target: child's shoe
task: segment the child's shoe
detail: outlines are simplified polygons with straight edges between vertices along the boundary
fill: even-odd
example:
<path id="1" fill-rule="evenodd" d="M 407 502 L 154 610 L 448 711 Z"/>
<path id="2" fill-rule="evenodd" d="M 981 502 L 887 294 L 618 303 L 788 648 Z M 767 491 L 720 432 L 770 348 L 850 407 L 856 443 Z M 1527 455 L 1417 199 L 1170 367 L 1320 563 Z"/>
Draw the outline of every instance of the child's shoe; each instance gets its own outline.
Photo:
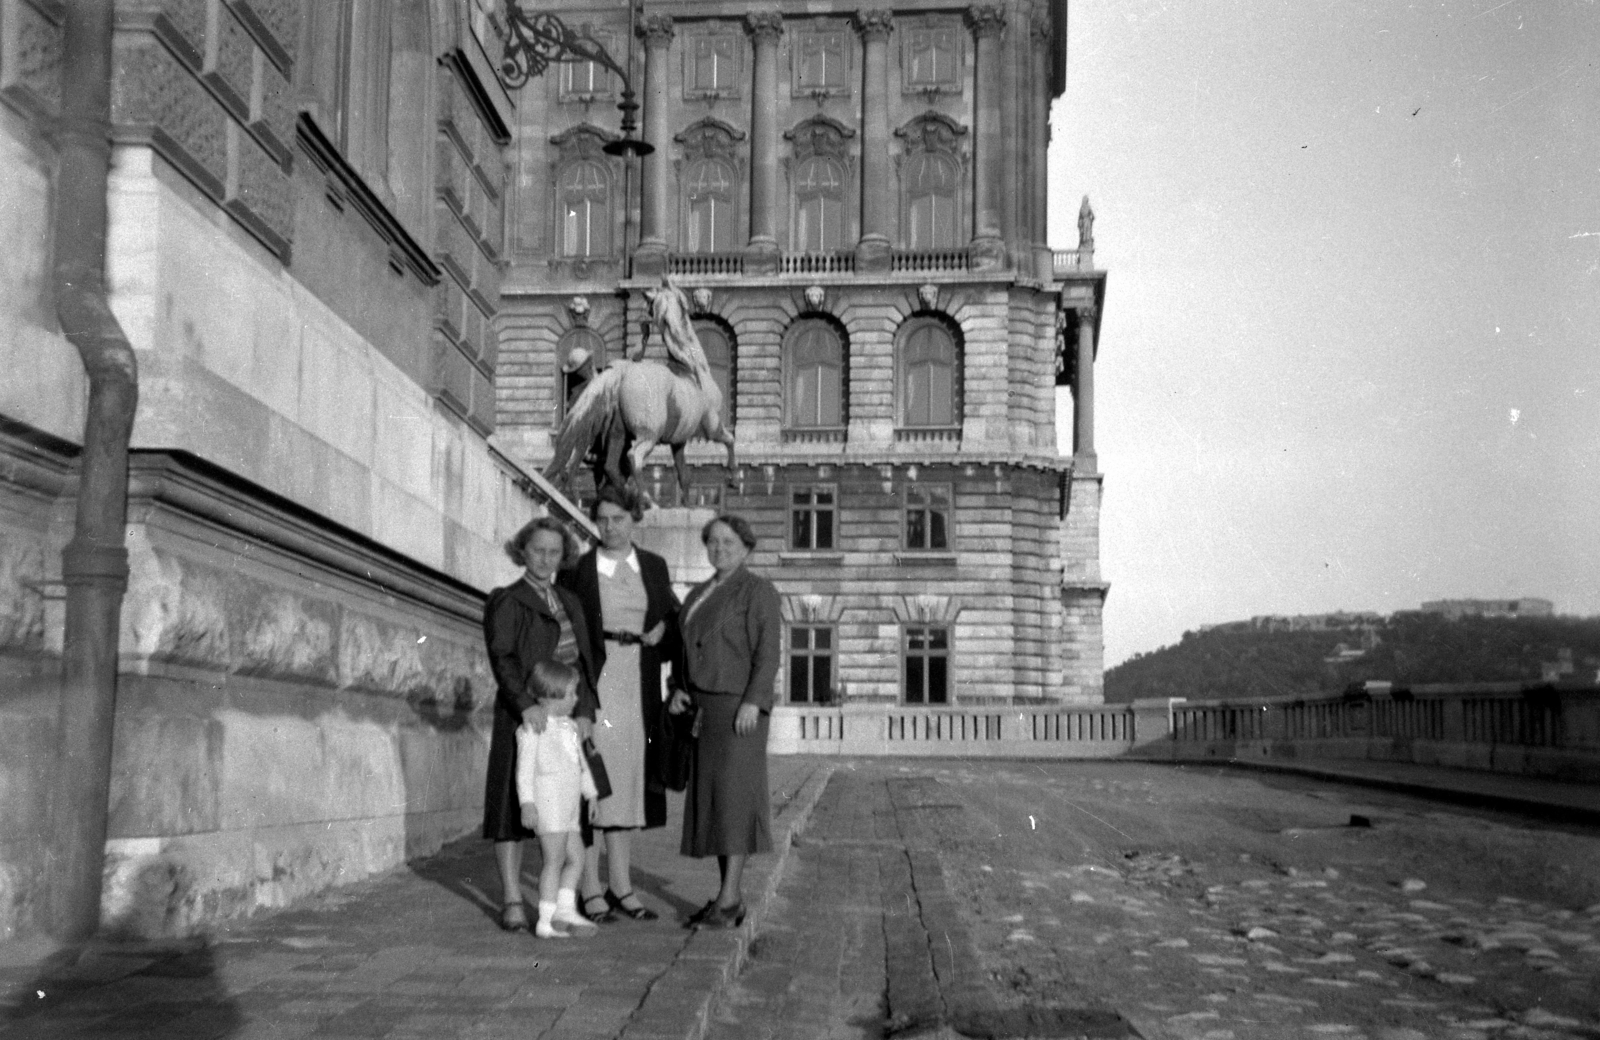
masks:
<path id="1" fill-rule="evenodd" d="M 533 932 L 538 938 L 553 939 L 562 939 L 571 938 L 571 933 L 554 919 L 558 909 L 556 903 L 540 901 L 538 919 Z"/>
<path id="2" fill-rule="evenodd" d="M 554 925 L 583 930 L 595 930 L 598 926 L 577 910 L 575 889 L 559 889 L 557 901 L 554 905 L 553 921 Z"/>

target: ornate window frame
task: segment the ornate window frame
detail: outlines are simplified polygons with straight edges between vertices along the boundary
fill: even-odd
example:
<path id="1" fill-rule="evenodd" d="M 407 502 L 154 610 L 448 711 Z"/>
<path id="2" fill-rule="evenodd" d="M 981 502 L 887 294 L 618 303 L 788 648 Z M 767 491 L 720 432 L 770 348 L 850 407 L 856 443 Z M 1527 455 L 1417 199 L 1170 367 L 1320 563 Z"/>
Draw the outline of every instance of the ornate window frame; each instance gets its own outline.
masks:
<path id="1" fill-rule="evenodd" d="M 683 96 L 685 100 L 703 100 L 736 99 L 742 97 L 746 66 L 747 40 L 741 21 L 717 20 L 687 31 L 683 36 L 684 42 L 682 54 Z M 732 43 L 732 53 L 728 57 L 731 67 L 725 80 L 719 62 L 715 86 L 709 87 L 699 86 L 696 78 L 701 47 L 707 44 L 713 47 L 722 43 Z"/>
<path id="2" fill-rule="evenodd" d="M 837 253 L 852 247 L 857 238 L 855 208 L 852 203 L 858 194 L 854 189 L 857 179 L 857 163 L 849 143 L 856 135 L 855 130 L 828 116 L 817 114 L 803 121 L 784 133 L 784 138 L 791 143 L 791 156 L 783 161 L 789 187 L 789 242 L 792 253 Z M 841 182 L 838 193 L 840 241 L 831 248 L 801 249 L 800 224 L 803 205 L 798 179 L 806 164 L 816 161 L 835 163 L 839 167 Z"/>
<path id="3" fill-rule="evenodd" d="M 852 93 L 855 71 L 856 34 L 845 21 L 833 19 L 818 19 L 810 22 L 791 22 L 789 46 L 790 50 L 790 96 L 794 98 L 812 98 L 819 101 L 831 97 L 849 97 Z M 837 50 L 839 70 L 837 77 L 819 84 L 806 85 L 802 81 L 805 61 L 808 55 L 808 48 L 815 49 L 820 47 L 828 51 Z"/>
<path id="4" fill-rule="evenodd" d="M 741 146 L 747 135 L 724 121 L 708 116 L 696 122 L 674 137 L 680 148 L 680 157 L 675 163 L 678 187 L 679 221 L 679 252 L 687 253 L 692 218 L 689 178 L 700 163 L 724 163 L 730 173 L 728 197 L 730 211 L 728 220 L 729 232 L 728 248 L 724 250 L 695 250 L 700 253 L 737 251 L 743 241 L 747 160 Z"/>
<path id="5" fill-rule="evenodd" d="M 551 137 L 550 142 L 557 150 L 557 156 L 551 166 L 549 194 L 550 200 L 550 254 L 553 263 L 585 264 L 614 258 L 618 252 L 620 214 L 617 206 L 618 160 L 603 153 L 603 145 L 618 135 L 584 122 Z M 603 223 L 605 238 L 603 249 L 586 253 L 567 253 L 563 184 L 565 173 L 580 165 L 593 165 L 605 174 L 607 191 Z"/>
<path id="6" fill-rule="evenodd" d="M 692 323 L 696 328 L 697 333 L 707 328 L 712 329 L 724 338 L 727 344 L 727 360 L 725 385 L 720 385 L 724 392 L 722 419 L 728 429 L 734 429 L 736 412 L 736 398 L 738 387 L 737 339 L 732 326 L 720 316 L 707 313 L 695 313 L 692 317 Z M 711 356 L 711 350 L 706 350 L 707 358 L 715 375 L 717 368 L 716 359 Z"/>
<path id="7" fill-rule="evenodd" d="M 557 102 L 564 104 L 579 103 L 586 104 L 599 100 L 613 100 L 617 95 L 617 82 L 612 72 L 599 63 L 582 61 L 568 62 L 560 62 L 558 81 Z M 610 29 L 598 29 L 586 24 L 579 28 L 589 32 L 608 54 L 621 55 L 619 50 L 621 33 Z M 599 81 L 598 89 L 580 89 L 573 84 L 580 69 L 586 70 L 585 78 Z"/>
<path id="8" fill-rule="evenodd" d="M 902 248 L 922 251 L 960 248 L 966 245 L 970 210 L 970 164 L 967 146 L 970 134 L 968 129 L 943 113 L 931 110 L 915 117 L 893 132 L 901 143 L 901 151 L 896 160 L 896 170 L 899 183 L 899 225 Z M 916 201 L 911 195 L 907 181 L 911 174 L 913 164 L 930 156 L 937 157 L 938 161 L 951 163 L 955 169 L 954 187 L 951 193 L 953 211 L 950 243 L 946 245 L 913 245 L 911 241 L 911 210 Z"/>
<path id="9" fill-rule="evenodd" d="M 900 39 L 900 79 L 902 95 L 920 95 L 932 101 L 941 96 L 959 96 L 963 93 L 967 74 L 967 38 L 969 33 L 959 17 L 930 15 L 926 16 L 897 19 L 896 32 Z M 938 70 L 934 76 L 913 78 L 914 65 L 919 49 L 926 44 L 936 45 L 947 42 L 951 49 L 948 71 Z"/>

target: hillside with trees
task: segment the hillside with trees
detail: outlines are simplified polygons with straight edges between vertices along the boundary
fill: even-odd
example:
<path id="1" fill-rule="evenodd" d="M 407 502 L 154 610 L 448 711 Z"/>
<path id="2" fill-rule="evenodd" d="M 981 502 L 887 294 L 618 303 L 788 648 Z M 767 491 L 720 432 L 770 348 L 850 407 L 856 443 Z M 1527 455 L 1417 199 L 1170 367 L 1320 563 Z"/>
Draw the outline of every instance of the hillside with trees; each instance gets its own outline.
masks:
<path id="1" fill-rule="evenodd" d="M 1489 681 L 1540 681 L 1552 665 L 1565 671 L 1561 679 L 1594 681 L 1600 666 L 1600 618 L 1451 618 L 1405 611 L 1355 630 L 1275 631 L 1245 622 L 1185 633 L 1180 643 L 1136 656 L 1105 673 L 1106 702 L 1122 703 L 1141 698 L 1183 697 L 1193 699 L 1317 696 L 1340 692 L 1353 682 L 1385 680 L 1400 684 Z"/>

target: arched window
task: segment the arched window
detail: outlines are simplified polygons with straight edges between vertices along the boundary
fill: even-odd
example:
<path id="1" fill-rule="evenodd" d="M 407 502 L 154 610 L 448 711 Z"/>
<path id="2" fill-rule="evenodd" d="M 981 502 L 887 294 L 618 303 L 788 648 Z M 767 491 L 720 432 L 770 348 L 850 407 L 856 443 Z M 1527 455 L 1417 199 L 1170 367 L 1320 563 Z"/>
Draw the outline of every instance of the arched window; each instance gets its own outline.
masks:
<path id="1" fill-rule="evenodd" d="M 734 247 L 734 202 L 738 180 L 733 168 L 726 160 L 707 158 L 693 162 L 687 167 L 683 181 L 685 201 L 686 224 L 683 251 L 690 253 L 731 252 Z"/>
<path id="2" fill-rule="evenodd" d="M 956 163 L 947 155 L 925 152 L 909 156 L 902 171 L 905 196 L 905 231 L 908 249 L 917 250 L 952 248 L 957 244 L 957 195 L 960 184 L 960 174 Z"/>
<path id="3" fill-rule="evenodd" d="M 795 169 L 794 183 L 796 220 L 794 242 L 795 251 L 805 253 L 831 252 L 844 246 L 844 203 L 846 175 L 843 165 L 833 158 L 816 156 L 800 162 Z"/>
<path id="4" fill-rule="evenodd" d="M 558 179 L 558 201 L 561 226 L 561 255 L 568 257 L 589 257 L 610 255 L 611 249 L 610 181 L 606 168 L 596 160 L 581 160 L 566 164 L 560 171 Z"/>
<path id="5" fill-rule="evenodd" d="M 594 374 L 605 362 L 605 348 L 603 338 L 591 328 L 581 325 L 568 331 L 557 344 L 556 357 L 558 396 L 555 409 L 557 425 L 564 420 L 571 404 L 575 401 Z"/>
<path id="6" fill-rule="evenodd" d="M 836 429 L 844 426 L 844 352 L 840 335 L 833 325 L 820 319 L 803 319 L 794 325 L 786 339 L 784 352 L 785 426 L 795 429 Z"/>
<path id="7" fill-rule="evenodd" d="M 961 423 L 959 391 L 959 356 L 954 336 L 943 323 L 933 318 L 918 318 L 909 322 L 900 335 L 897 353 L 897 403 L 900 426 L 906 428 L 945 428 L 957 426 Z"/>
<path id="8" fill-rule="evenodd" d="M 722 418 L 725 426 L 732 428 L 735 414 L 735 373 L 733 344 L 729 335 L 722 326 L 712 321 L 702 319 L 694 321 L 694 328 L 704 351 L 715 382 L 723 397 Z"/>

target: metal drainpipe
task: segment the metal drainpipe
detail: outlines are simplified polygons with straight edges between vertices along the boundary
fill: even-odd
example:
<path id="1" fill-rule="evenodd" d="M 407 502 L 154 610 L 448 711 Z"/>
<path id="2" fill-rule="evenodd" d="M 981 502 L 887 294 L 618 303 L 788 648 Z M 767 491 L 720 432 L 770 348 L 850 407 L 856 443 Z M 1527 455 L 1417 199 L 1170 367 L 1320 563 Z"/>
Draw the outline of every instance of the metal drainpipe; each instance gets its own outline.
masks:
<path id="1" fill-rule="evenodd" d="M 137 401 L 136 356 L 109 306 L 106 280 L 107 190 L 111 151 L 109 126 L 114 0 L 76 0 L 65 5 L 63 68 L 54 223 L 54 286 L 58 320 L 65 336 L 79 352 L 90 384 L 76 501 L 74 536 L 61 555 L 66 592 L 58 751 L 52 790 L 48 912 L 50 932 L 63 939 L 90 938 L 99 928 L 115 705 L 121 604 L 129 575 L 125 542 L 129 446 Z"/>

